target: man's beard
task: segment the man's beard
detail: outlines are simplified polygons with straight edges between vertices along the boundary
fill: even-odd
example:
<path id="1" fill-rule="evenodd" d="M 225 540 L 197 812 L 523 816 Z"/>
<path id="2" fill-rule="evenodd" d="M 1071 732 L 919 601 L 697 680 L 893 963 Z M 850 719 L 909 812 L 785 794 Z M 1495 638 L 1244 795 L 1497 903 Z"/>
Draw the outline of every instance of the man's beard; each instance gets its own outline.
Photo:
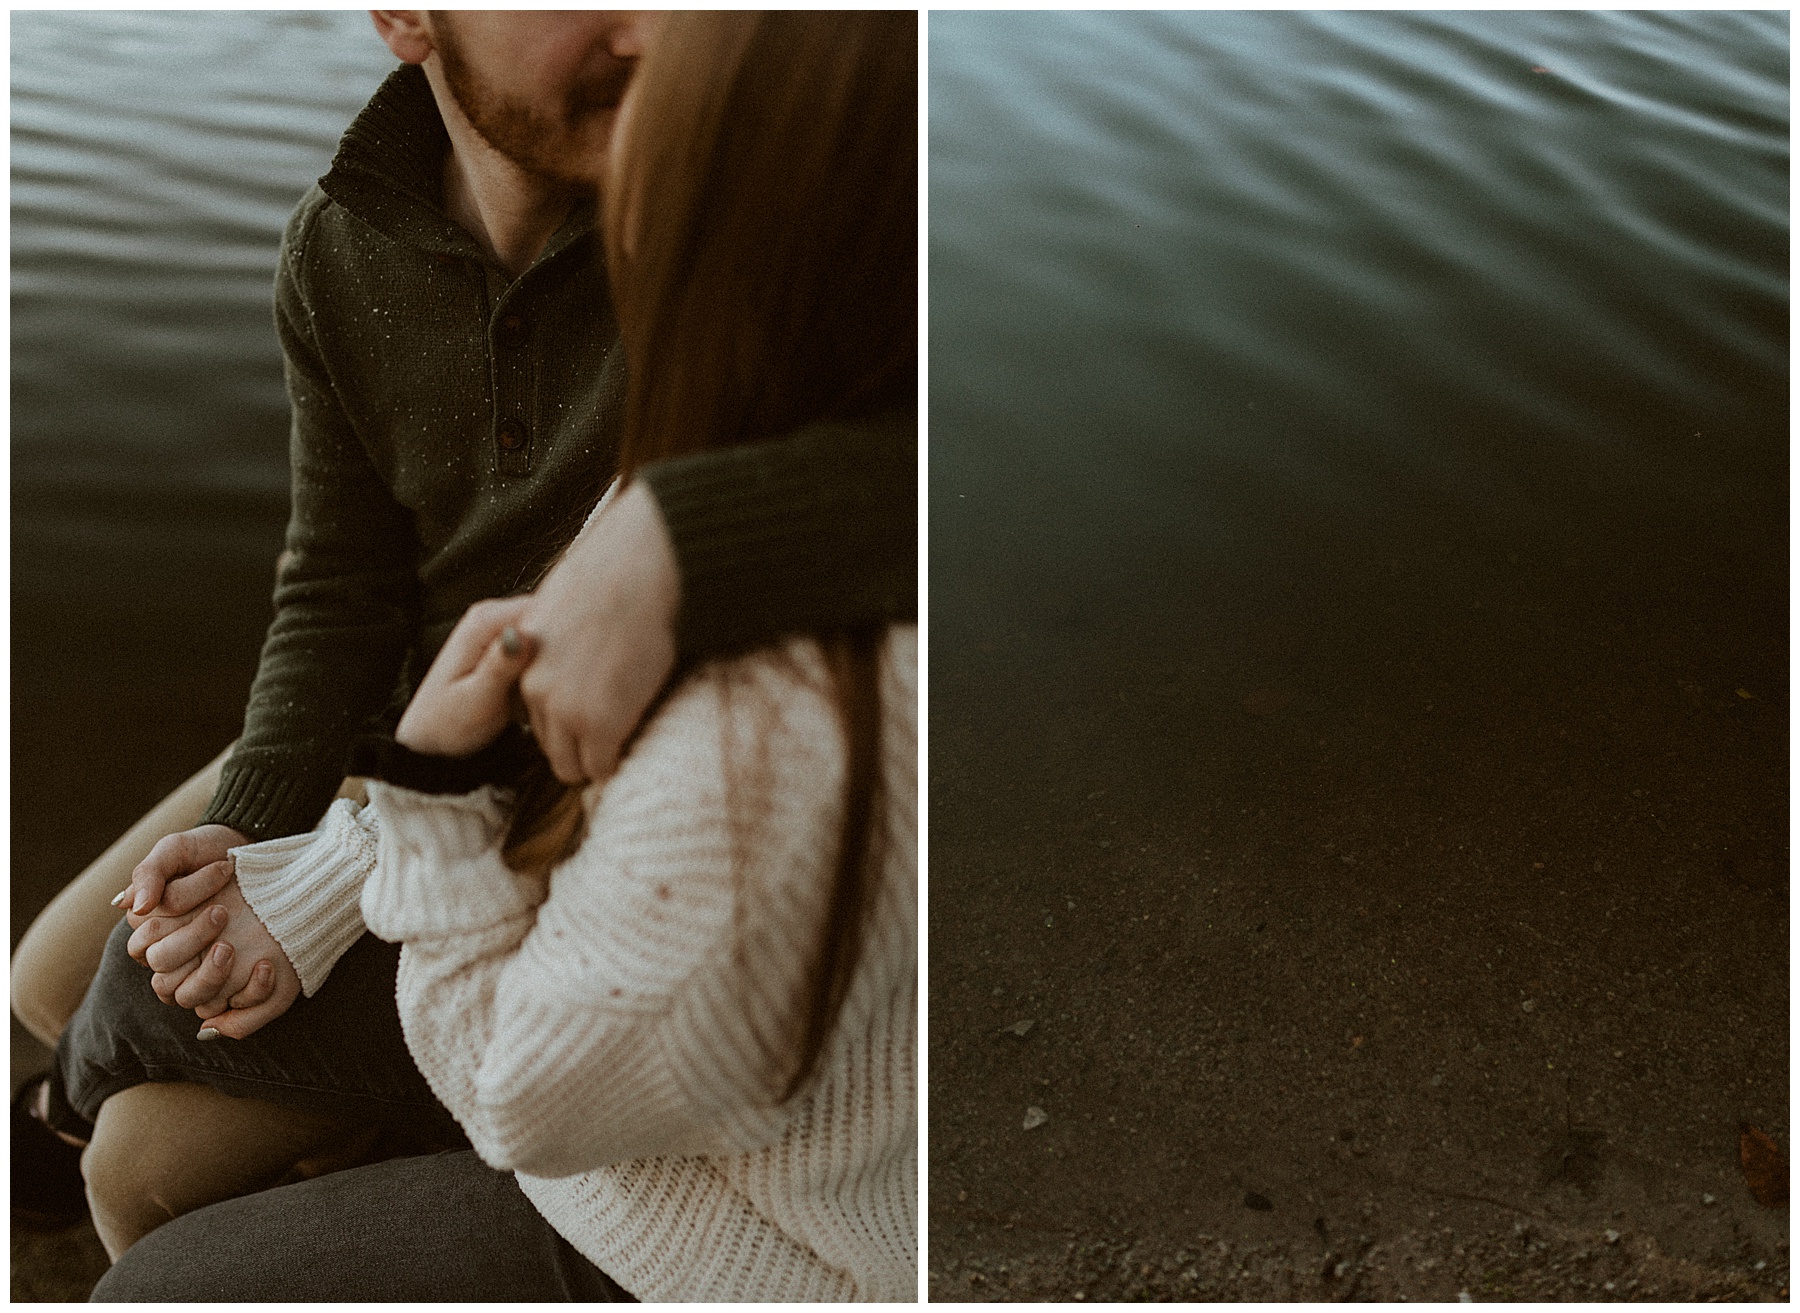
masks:
<path id="1" fill-rule="evenodd" d="M 604 73 L 592 75 L 571 86 L 557 110 L 547 114 L 511 98 L 481 79 L 465 60 L 446 24 L 433 35 L 449 92 L 475 131 L 496 151 L 526 172 L 568 183 L 592 185 L 600 171 L 605 140 L 595 138 L 596 119 L 615 112 L 635 67 L 635 61 L 617 61 Z"/>

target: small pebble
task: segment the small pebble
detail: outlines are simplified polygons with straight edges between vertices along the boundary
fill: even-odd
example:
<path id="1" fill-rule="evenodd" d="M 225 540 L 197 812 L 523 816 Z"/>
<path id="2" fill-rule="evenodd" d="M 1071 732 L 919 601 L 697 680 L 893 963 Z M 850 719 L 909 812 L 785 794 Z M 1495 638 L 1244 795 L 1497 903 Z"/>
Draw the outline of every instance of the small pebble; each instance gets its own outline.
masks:
<path id="1" fill-rule="evenodd" d="M 1049 1120 L 1048 1114 L 1040 1107 L 1034 1105 L 1027 1108 L 1023 1122 L 1023 1129 L 1029 1131 L 1040 1127 Z"/>
<path id="2" fill-rule="evenodd" d="M 1701 1202 L 1705 1205 L 1710 1206 L 1716 1202 L 1716 1197 L 1708 1193 L 1702 1195 Z"/>
<path id="3" fill-rule="evenodd" d="M 1535 1000 L 1527 999 L 1522 1002 L 1521 1007 L 1523 1011 L 1529 1013 L 1535 1010 Z"/>
<path id="4" fill-rule="evenodd" d="M 1612 1245 L 1617 1243 L 1620 1238 L 1620 1233 L 1612 1229 L 1607 1229 L 1604 1233 L 1604 1237 L 1607 1244 Z"/>

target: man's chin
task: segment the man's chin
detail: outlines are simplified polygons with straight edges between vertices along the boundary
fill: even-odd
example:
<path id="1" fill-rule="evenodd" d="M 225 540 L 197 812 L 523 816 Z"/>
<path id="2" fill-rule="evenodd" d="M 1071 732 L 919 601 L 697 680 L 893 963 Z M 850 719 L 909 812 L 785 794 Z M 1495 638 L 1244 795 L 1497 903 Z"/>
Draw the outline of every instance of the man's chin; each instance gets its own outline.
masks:
<path id="1" fill-rule="evenodd" d="M 598 185 L 611 147 L 618 112 L 617 108 L 595 108 L 558 120 L 533 115 L 517 106 L 494 99 L 484 101 L 458 94 L 454 81 L 451 90 L 472 129 L 497 153 L 528 174 L 551 181 L 587 187 Z"/>
<path id="2" fill-rule="evenodd" d="M 587 111 L 576 125 L 562 128 L 554 133 L 545 133 L 533 143 L 529 158 L 511 157 L 523 168 L 561 182 L 590 187 L 598 185 L 604 175 L 613 142 L 614 129 L 618 114 L 616 109 Z"/>

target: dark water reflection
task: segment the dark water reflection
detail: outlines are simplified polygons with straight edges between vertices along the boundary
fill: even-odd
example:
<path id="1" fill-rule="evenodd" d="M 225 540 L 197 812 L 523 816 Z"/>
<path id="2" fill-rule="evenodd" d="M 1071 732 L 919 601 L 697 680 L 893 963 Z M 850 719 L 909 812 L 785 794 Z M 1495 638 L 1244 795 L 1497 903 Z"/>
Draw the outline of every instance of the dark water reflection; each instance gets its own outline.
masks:
<path id="1" fill-rule="evenodd" d="M 37 906 L 143 810 L 235 736 L 263 628 L 286 509 L 286 407 L 270 303 L 277 244 L 289 211 L 328 162 L 341 131 L 394 62 L 361 12 L 35 12 L 12 14 L 12 570 L 13 922 L 15 942 Z"/>
<path id="2" fill-rule="evenodd" d="M 1118 692 L 1133 692 L 1152 655 L 1180 670 L 1196 643 L 1236 645 L 1288 666 L 1310 655 L 1310 679 L 1334 686 L 1396 636 L 1384 606 L 1411 625 L 1441 605 L 1455 636 L 1489 628 L 1480 607 L 1528 606 L 1536 617 L 1487 636 L 1513 649 L 1507 663 L 1568 670 L 1543 633 L 1548 615 L 1587 631 L 1596 606 L 1624 623 L 1684 626 L 1723 610 L 1746 632 L 1734 652 L 1778 699 L 1785 628 L 1785 15 L 1212 13 L 1175 15 L 944 15 L 932 24 L 932 611 L 941 726 L 955 737 L 1034 699 L 1034 684 L 1072 661 Z M 1005 665 L 1004 689 L 960 701 L 956 681 Z"/>
<path id="3" fill-rule="evenodd" d="M 285 406 L 270 309 L 276 242 L 297 198 L 325 168 L 342 128 L 393 62 L 362 13 L 26 12 L 15 21 L 12 38 L 13 477 L 18 491 L 206 491 L 286 497 Z"/>
<path id="4" fill-rule="evenodd" d="M 1780 15 L 1412 15 L 1171 15 L 946 16 L 934 26 L 932 175 L 934 518 L 947 570 L 987 555 L 955 548 L 962 535 L 1018 534 L 1072 568 L 1169 537 L 1221 551 L 1264 541 L 1269 511 L 1357 523 L 1423 508 L 1488 522 L 1633 518 L 1674 509 L 1777 521 L 1785 474 L 1785 19 Z"/>
<path id="5" fill-rule="evenodd" d="M 1674 921 L 1726 931 L 1726 906 L 1769 918 L 1741 954 L 1701 952 L 1712 990 L 1759 1002 L 1785 1073 L 1787 605 L 1787 15 L 1779 13 L 1194 13 L 934 13 L 931 25 L 931 843 L 934 1178 L 967 1183 L 1008 1139 L 990 1106 L 1016 1075 L 954 1024 L 1004 994 L 1064 1008 L 1085 1058 L 1045 1083 L 1104 1081 L 1154 1102 L 1166 1154 L 1181 1137 L 1167 1119 L 1198 1078 L 1099 1058 L 1126 1030 L 1182 1037 L 1215 1000 L 1286 1025 L 1278 995 L 1234 976 L 1192 928 L 1170 940 L 1112 926 L 1113 908 L 1193 920 L 1205 893 L 1241 890 L 1244 920 L 1340 926 L 1380 904 L 1439 905 L 1455 925 L 1406 920 L 1398 953 L 1462 942 L 1548 908 L 1597 971 L 1695 958 L 1656 930 Z M 1054 1223 L 1138 1188 L 1172 1202 L 1192 1183 L 1122 1185 L 1108 1162 L 1070 1150 L 1063 1196 L 1050 1176 L 987 1196 L 983 1213 Z M 949 1236 L 964 1223 L 948 1198 L 933 1205 Z M 1145 988 L 1173 960 L 1198 973 Z M 1368 964 L 1323 987 L 1345 997 Z"/>

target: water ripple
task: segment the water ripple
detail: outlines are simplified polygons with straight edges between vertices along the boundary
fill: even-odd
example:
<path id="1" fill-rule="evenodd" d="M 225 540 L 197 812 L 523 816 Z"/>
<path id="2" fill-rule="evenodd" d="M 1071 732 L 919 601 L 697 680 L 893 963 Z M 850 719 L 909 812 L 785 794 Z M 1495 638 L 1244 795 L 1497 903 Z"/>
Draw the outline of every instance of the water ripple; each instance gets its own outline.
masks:
<path id="1" fill-rule="evenodd" d="M 934 14 L 931 101 L 933 466 L 958 490 L 1031 464 L 1040 499 L 1108 535 L 1206 513 L 1245 470 L 1267 498 L 1365 506 L 1407 487 L 1487 500 L 1488 510 L 1549 484 L 1620 478 L 1676 496 L 1721 446 L 1682 448 L 1689 432 L 1723 430 L 1737 480 L 1767 498 L 1785 457 L 1786 19 L 1778 14 L 1334 13 Z M 1174 482 L 1132 470 L 1165 470 L 1172 458 L 1199 477 Z"/>
<path id="2" fill-rule="evenodd" d="M 13 467 L 16 496 L 44 483 L 109 485 L 149 480 L 194 487 L 280 488 L 285 482 L 285 401 L 270 314 L 271 284 L 280 232 L 300 195 L 327 165 L 339 134 L 394 62 L 362 13 L 35 11 L 12 15 L 12 196 Z"/>

